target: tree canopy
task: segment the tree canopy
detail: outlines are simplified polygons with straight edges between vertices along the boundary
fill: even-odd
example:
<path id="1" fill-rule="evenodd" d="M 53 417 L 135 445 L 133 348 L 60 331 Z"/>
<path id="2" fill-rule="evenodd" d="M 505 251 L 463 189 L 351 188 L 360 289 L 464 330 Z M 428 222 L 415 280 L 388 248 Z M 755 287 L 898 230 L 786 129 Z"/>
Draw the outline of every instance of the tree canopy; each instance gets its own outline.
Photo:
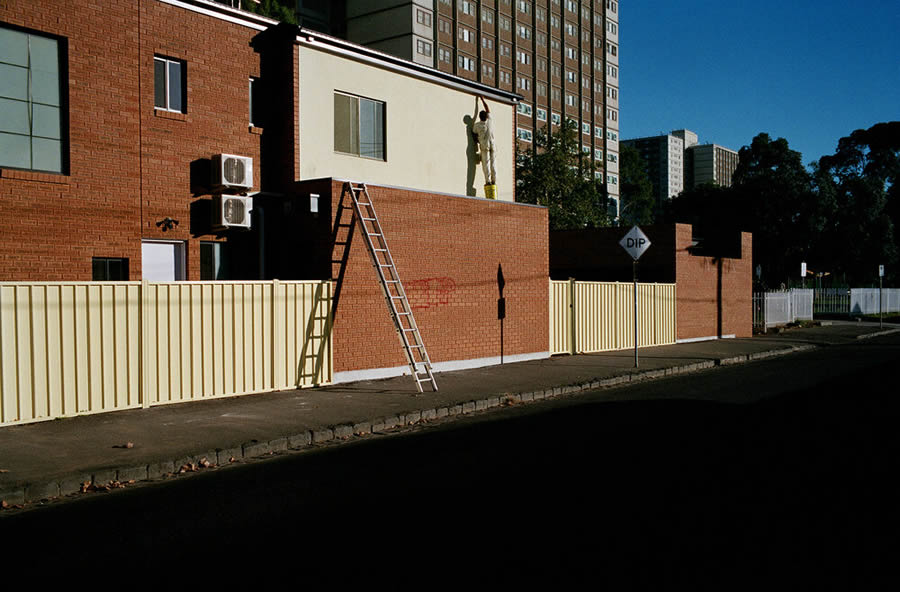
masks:
<path id="1" fill-rule="evenodd" d="M 619 184 L 621 204 L 620 213 L 620 224 L 625 225 L 645 225 L 652 224 L 656 217 L 658 206 L 653 194 L 652 186 L 639 151 L 631 146 L 621 146 L 619 154 Z"/>
<path id="2" fill-rule="evenodd" d="M 687 222 L 695 225 L 695 235 L 705 238 L 740 230 L 753 232 L 753 264 L 762 267 L 763 288 L 799 282 L 800 262 L 806 262 L 810 272 L 825 274 L 838 284 L 867 285 L 874 281 L 877 265 L 885 264 L 889 281 L 899 278 L 896 267 L 900 259 L 900 236 L 896 228 L 900 221 L 900 122 L 889 122 L 858 130 L 840 140 L 835 154 L 825 156 L 808 168 L 802 165 L 800 154 L 790 148 L 786 139 L 772 139 L 762 132 L 738 152 L 740 160 L 730 188 L 704 186 L 685 191 L 665 207 L 665 219 L 670 222 Z"/>
<path id="3" fill-rule="evenodd" d="M 579 145 L 579 133 L 574 122 L 568 120 L 556 133 L 549 132 L 546 126 L 534 134 L 534 150 L 521 150 L 517 151 L 516 192 L 516 201 L 541 205 L 548 207 L 550 228 L 553 230 L 608 226 L 612 222 L 609 213 L 609 199 L 603 179 L 595 179 L 593 162 L 590 154 L 584 154 Z"/>

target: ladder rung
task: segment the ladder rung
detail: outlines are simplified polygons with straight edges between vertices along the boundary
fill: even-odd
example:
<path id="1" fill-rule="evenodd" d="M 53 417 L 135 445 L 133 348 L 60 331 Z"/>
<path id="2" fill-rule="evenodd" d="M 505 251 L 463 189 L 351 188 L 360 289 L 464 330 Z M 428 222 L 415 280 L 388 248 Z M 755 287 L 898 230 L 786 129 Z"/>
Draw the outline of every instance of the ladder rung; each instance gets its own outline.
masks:
<path id="1" fill-rule="evenodd" d="M 393 265 L 391 264 L 379 264 L 380 267 L 393 267 Z"/>
<path id="2" fill-rule="evenodd" d="M 401 330 L 405 332 L 413 332 L 417 330 L 413 328 L 405 328 Z"/>
<path id="3" fill-rule="evenodd" d="M 395 314 L 400 315 L 409 315 L 412 313 L 406 312 L 398 312 Z"/>
<path id="4" fill-rule="evenodd" d="M 372 203 L 364 202 L 358 202 L 357 201 L 358 205 L 366 206 L 370 206 L 371 204 Z"/>
<path id="5" fill-rule="evenodd" d="M 412 348 L 424 348 L 424 346 L 420 344 L 414 344 L 416 345 L 411 344 L 407 347 Z"/>
<path id="6" fill-rule="evenodd" d="M 390 296 L 391 299 L 401 299 L 402 301 L 403 297 L 401 296 Z"/>
<path id="7" fill-rule="evenodd" d="M 376 218 L 372 218 L 362 217 L 361 219 L 364 221 L 375 221 L 378 219 Z"/>
<path id="8" fill-rule="evenodd" d="M 374 249 L 374 251 L 379 252 L 387 252 L 387 249 Z"/>
<path id="9" fill-rule="evenodd" d="M 369 236 L 383 236 L 379 233 L 367 233 L 369 232 L 365 233 Z"/>

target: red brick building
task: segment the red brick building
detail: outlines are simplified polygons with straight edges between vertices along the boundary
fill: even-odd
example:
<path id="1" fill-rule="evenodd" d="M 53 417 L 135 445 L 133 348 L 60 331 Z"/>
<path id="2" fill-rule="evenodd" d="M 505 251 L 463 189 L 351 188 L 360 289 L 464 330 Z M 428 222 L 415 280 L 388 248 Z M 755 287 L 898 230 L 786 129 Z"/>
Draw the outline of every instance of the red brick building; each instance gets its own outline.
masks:
<path id="1" fill-rule="evenodd" d="M 0 75 L 10 82 L 0 88 L 0 109 L 8 114 L 0 124 L 0 281 L 154 280 L 158 265 L 172 279 L 333 279 L 336 285 L 333 335 L 337 378 L 398 374 L 405 363 L 362 240 L 343 246 L 339 232 L 348 232 L 349 211 L 341 206 L 341 179 L 368 181 L 429 350 L 439 369 L 547 356 L 547 211 L 511 201 L 516 95 L 323 36 L 201 0 L 112 0 L 98 4 L 11 0 L 0 5 Z M 508 198 L 495 201 L 466 196 L 476 170 L 464 155 L 469 138 L 462 117 L 476 93 L 490 98 L 507 154 L 497 166 Z M 237 190 L 253 197 L 252 229 L 214 227 L 212 172 L 217 154 L 237 155 L 252 166 L 252 185 Z M 380 121 L 368 128 L 354 119 L 354 142 L 374 129 L 382 151 L 375 156 L 337 147 L 339 127 L 330 106 L 339 99 L 378 110 Z M 422 104 L 422 110 L 439 105 L 437 115 L 423 110 L 422 122 L 447 128 L 445 134 L 426 133 L 428 144 L 418 146 L 415 125 L 397 126 Z M 335 82 L 303 73 L 334 59 L 349 72 L 364 72 Z M 342 267 L 332 267 L 338 250 L 346 248 Z M 506 302 L 506 318 L 498 319 L 498 298 Z M 410 91 L 394 89 L 420 89 L 426 98 L 417 102 Z"/>

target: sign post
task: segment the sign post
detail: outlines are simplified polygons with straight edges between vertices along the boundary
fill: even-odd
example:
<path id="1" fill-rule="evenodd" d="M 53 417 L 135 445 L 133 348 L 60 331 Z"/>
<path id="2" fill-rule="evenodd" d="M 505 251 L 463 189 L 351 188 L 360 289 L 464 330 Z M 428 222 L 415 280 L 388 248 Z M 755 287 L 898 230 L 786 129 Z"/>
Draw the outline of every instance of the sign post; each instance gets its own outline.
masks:
<path id="1" fill-rule="evenodd" d="M 634 367 L 639 368 L 638 349 L 638 332 L 637 309 L 637 261 L 650 245 L 650 241 L 636 224 L 632 228 L 619 243 L 633 259 L 633 298 L 634 320 Z"/>
<path id="2" fill-rule="evenodd" d="M 883 287 L 884 265 L 879 265 L 879 324 L 880 328 L 883 328 L 883 311 L 882 309 L 883 295 L 882 293 Z"/>

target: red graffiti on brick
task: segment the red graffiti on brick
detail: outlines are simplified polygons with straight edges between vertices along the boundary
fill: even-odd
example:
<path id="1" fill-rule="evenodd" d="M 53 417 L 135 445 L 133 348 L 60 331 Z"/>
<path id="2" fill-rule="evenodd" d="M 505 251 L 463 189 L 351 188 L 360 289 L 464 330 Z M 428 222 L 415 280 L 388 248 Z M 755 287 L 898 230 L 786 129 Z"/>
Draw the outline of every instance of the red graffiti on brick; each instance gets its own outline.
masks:
<path id="1" fill-rule="evenodd" d="M 456 290 L 456 285 L 454 280 L 449 277 L 438 277 L 415 280 L 407 284 L 406 291 L 412 309 L 426 309 L 448 304 L 450 297 Z"/>

